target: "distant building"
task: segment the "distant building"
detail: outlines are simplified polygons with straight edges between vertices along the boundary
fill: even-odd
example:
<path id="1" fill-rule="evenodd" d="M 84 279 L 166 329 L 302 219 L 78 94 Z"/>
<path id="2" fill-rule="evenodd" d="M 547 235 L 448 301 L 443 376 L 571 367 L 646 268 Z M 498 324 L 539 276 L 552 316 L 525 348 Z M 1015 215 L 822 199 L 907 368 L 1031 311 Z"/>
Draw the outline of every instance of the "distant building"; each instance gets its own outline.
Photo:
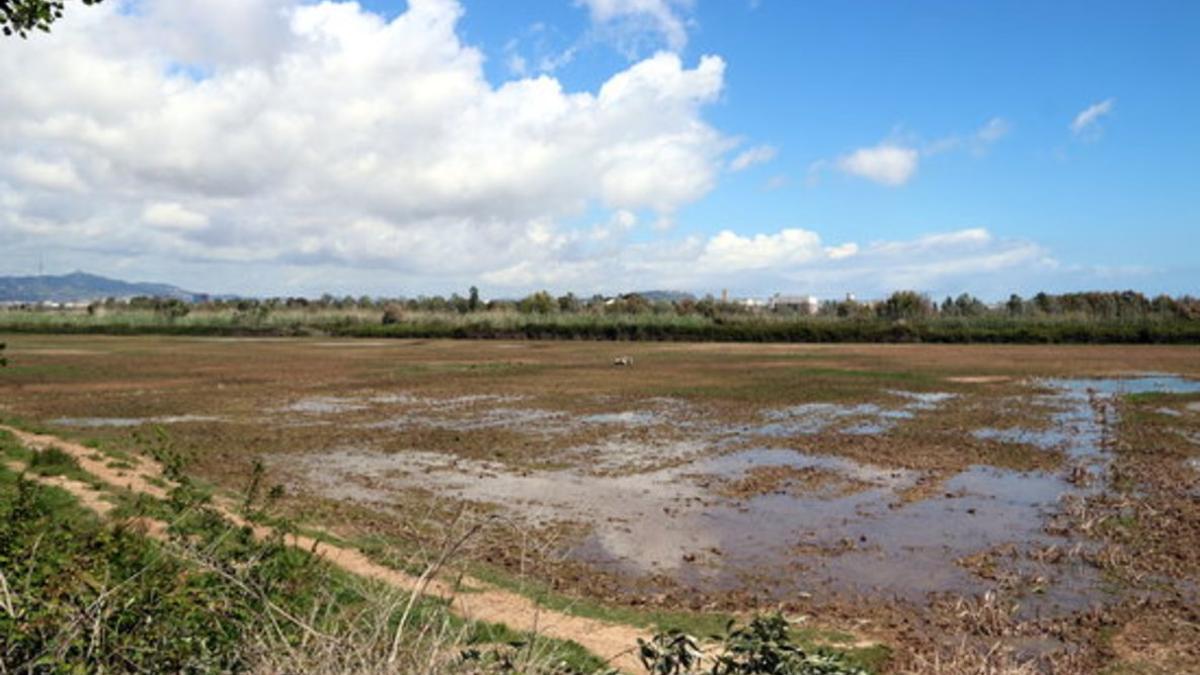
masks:
<path id="1" fill-rule="evenodd" d="M 776 293 L 769 301 L 768 306 L 773 310 L 789 310 L 811 315 L 816 314 L 819 309 L 819 301 L 815 296 L 809 295 L 788 295 Z"/>

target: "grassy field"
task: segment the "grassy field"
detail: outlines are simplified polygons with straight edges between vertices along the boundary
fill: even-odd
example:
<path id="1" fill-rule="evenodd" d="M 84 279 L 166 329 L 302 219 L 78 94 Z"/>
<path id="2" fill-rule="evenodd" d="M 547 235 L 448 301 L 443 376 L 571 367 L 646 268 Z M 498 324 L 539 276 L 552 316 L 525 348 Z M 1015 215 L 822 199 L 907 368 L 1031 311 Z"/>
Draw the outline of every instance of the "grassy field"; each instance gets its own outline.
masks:
<path id="1" fill-rule="evenodd" d="M 475 528 L 455 567 L 559 611 L 659 630 L 676 628 L 707 635 L 730 619 L 770 610 L 809 618 L 798 639 L 851 651 L 859 663 L 884 671 L 930 672 L 938 662 L 1075 672 L 1181 672 L 1197 643 L 1194 580 L 1200 577 L 1200 518 L 1192 494 L 1200 464 L 1200 350 L 1186 346 L 782 345 L 577 342 L 187 338 L 9 334 L 9 366 L 0 372 L 0 416 L 90 443 L 115 466 L 138 454 L 176 461 L 195 487 L 236 500 L 258 474 L 263 493 L 278 485 L 271 517 L 350 545 L 399 568 L 421 570 L 427 545 L 453 526 Z M 622 355 L 634 365 L 613 367 Z"/>

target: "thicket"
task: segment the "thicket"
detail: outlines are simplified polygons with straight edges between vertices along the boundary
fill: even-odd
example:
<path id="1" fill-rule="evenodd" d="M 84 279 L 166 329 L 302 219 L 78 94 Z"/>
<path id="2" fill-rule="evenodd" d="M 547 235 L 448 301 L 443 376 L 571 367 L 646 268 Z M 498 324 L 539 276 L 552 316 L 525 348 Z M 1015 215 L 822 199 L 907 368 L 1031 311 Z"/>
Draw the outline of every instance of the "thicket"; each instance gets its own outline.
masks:
<path id="1" fill-rule="evenodd" d="M 34 483 L 0 463 L 0 673 L 132 672 L 206 673 L 211 672 L 381 673 L 386 672 L 554 673 L 595 672 L 603 665 L 577 646 L 520 634 L 502 626 L 459 620 L 438 600 L 409 601 L 409 595 L 338 571 L 310 553 L 286 546 L 281 536 L 268 541 L 257 540 L 248 529 L 235 527 L 206 506 L 205 496 L 188 483 L 173 492 L 171 501 L 122 505 L 126 516 L 147 513 L 171 523 L 169 543 L 152 540 L 137 529 L 135 518 L 113 526 L 80 507 L 67 492 Z M 7 438 L 0 438 L 0 456 L 20 456 L 34 473 L 45 475 L 78 473 L 78 466 L 64 453 L 24 453 Z"/>
<path id="2" fill-rule="evenodd" d="M 483 301 L 474 287 L 466 296 L 382 300 L 369 298 L 279 298 L 264 300 L 213 300 L 189 305 L 176 300 L 136 298 L 127 303 L 112 300 L 91 304 L 86 311 L 45 310 L 31 307 L 0 310 L 0 332 L 18 332 L 209 335 L 324 335 L 381 337 L 805 342 L 1156 343 L 1200 343 L 1200 300 L 1189 296 L 1150 298 L 1135 292 L 1039 294 L 1027 299 L 1014 295 L 1006 302 L 989 305 L 967 294 L 937 302 L 920 292 L 900 291 L 879 302 L 827 301 L 811 312 L 788 306 L 760 307 L 703 298 L 651 299 L 635 294 L 611 298 L 596 296 L 585 299 L 569 294 L 557 298 L 543 291 L 515 301 Z"/>

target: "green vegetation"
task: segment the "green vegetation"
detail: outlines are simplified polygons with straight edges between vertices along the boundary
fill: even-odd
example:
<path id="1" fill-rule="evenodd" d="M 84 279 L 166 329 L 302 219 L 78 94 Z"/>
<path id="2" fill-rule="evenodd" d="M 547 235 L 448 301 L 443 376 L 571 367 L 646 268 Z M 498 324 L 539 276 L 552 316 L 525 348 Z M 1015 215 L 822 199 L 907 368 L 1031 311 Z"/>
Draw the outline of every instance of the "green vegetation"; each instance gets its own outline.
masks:
<path id="1" fill-rule="evenodd" d="M 518 301 L 481 301 L 476 291 L 464 297 L 383 300 L 344 298 L 211 301 L 189 305 L 174 299 L 137 298 L 127 303 L 110 300 L 74 310 L 21 307 L 0 311 L 0 332 L 284 336 L 325 335 L 356 337 L 639 340 L 774 342 L 1077 343 L 1200 343 L 1200 299 L 1161 297 L 1150 299 L 1135 292 L 1038 295 L 1028 301 L 1014 296 L 1006 303 L 990 306 L 968 295 L 945 299 L 940 305 L 918 293 L 903 290 L 879 302 L 831 301 L 820 306 L 815 315 L 783 307 L 768 309 L 706 298 L 651 301 L 636 295 L 582 300 L 570 294 L 557 298 L 541 291 Z"/>
<path id="2" fill-rule="evenodd" d="M 6 36 L 18 35 L 23 38 L 27 37 L 29 32 L 35 30 L 49 32 L 52 24 L 63 16 L 64 0 L 0 0 L 0 31 Z M 103 0 L 81 0 L 84 5 L 97 4 Z"/>
<path id="3" fill-rule="evenodd" d="M 712 656 L 706 659 L 695 638 L 679 631 L 670 631 L 659 634 L 649 641 L 639 640 L 639 658 L 647 671 L 656 675 L 742 675 L 774 673 L 796 675 L 866 675 L 867 671 L 847 660 L 843 655 L 823 650 L 805 650 L 794 642 L 787 619 L 779 615 L 756 617 L 743 627 L 736 627 L 731 621 L 724 636 L 713 636 L 717 644 L 712 650 Z"/>
<path id="4" fill-rule="evenodd" d="M 408 603 L 408 596 L 340 572 L 309 554 L 284 545 L 282 538 L 258 542 L 248 530 L 236 528 L 183 490 L 170 502 L 147 505 L 156 516 L 170 516 L 170 542 L 161 545 L 126 525 L 108 525 L 81 507 L 64 491 L 39 485 L 0 465 L 0 661 L 5 672 L 235 672 L 257 669 L 274 672 L 415 671 L 437 657 L 472 673 L 487 665 L 487 672 L 596 672 L 603 665 L 576 645 L 516 633 L 502 626 L 461 622 L 434 599 Z M 38 452 L 29 460 L 41 469 L 70 465 L 57 455 Z M 4 438 L 5 454 L 14 455 L 12 439 Z"/>
<path id="5" fill-rule="evenodd" d="M 529 579 L 517 579 L 506 573 L 484 565 L 472 565 L 471 574 L 481 580 L 529 597 L 544 608 L 582 617 L 647 628 L 662 632 L 677 631 L 695 634 L 713 634 L 721 631 L 732 620 L 728 614 L 713 612 L 702 613 L 661 609 L 643 609 L 605 604 L 584 598 L 572 597 L 553 591 L 549 584 Z"/>

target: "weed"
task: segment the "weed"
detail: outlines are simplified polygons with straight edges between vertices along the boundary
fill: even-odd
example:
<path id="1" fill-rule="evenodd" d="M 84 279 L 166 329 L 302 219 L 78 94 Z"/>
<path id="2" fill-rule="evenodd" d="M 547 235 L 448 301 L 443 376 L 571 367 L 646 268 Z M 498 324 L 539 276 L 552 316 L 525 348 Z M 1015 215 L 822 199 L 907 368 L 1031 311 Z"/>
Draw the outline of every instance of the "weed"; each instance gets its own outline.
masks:
<path id="1" fill-rule="evenodd" d="M 34 453 L 28 464 L 30 469 L 40 475 L 48 476 L 53 475 L 78 475 L 81 470 L 77 460 L 70 454 L 55 446 L 51 446 Z"/>
<path id="2" fill-rule="evenodd" d="M 742 675 L 765 674 L 814 675 L 866 675 L 866 671 L 849 663 L 844 655 L 825 650 L 807 650 L 794 641 L 788 620 L 780 614 L 756 617 L 740 628 L 731 621 L 724 636 L 715 636 L 708 655 L 703 651 L 695 638 L 678 630 L 661 633 L 650 640 L 639 640 L 639 659 L 647 671 L 656 675 Z M 706 670 L 704 663 L 712 663 Z"/>

